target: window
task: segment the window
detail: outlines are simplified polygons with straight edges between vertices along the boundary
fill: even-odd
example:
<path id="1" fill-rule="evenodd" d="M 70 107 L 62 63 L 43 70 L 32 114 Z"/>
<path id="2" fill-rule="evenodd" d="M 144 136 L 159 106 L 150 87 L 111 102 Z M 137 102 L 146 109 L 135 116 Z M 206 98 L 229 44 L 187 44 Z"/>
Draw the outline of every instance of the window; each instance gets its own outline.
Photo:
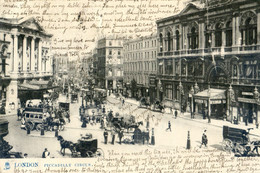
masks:
<path id="1" fill-rule="evenodd" d="M 173 65 L 172 60 L 166 60 L 165 63 L 165 74 L 169 74 L 167 75 L 173 74 Z"/>
<path id="2" fill-rule="evenodd" d="M 232 46 L 232 23 L 230 20 L 228 23 L 227 21 L 226 28 L 226 46 L 228 47 Z"/>
<path id="3" fill-rule="evenodd" d="M 245 23 L 245 44 L 248 45 L 256 44 L 257 42 L 257 27 L 252 18 L 248 18 Z"/>
<path id="4" fill-rule="evenodd" d="M 109 42 L 109 46 L 112 46 L 112 42 L 110 40 Z"/>
<path id="5" fill-rule="evenodd" d="M 159 74 L 163 74 L 163 61 L 159 61 Z"/>
<path id="6" fill-rule="evenodd" d="M 222 45 L 222 31 L 221 26 L 218 22 L 218 24 L 216 24 L 215 31 L 215 47 L 221 47 Z"/>
<path id="7" fill-rule="evenodd" d="M 198 47 L 198 32 L 195 27 L 193 27 L 191 28 L 191 32 L 188 36 L 189 42 L 189 48 L 192 49 L 197 49 Z"/>
<path id="8" fill-rule="evenodd" d="M 173 89 L 172 84 L 166 84 L 165 87 L 165 97 L 169 99 L 173 99 Z"/>
<path id="9" fill-rule="evenodd" d="M 176 50 L 180 50 L 180 35 L 178 30 L 176 30 Z"/>
<path id="10" fill-rule="evenodd" d="M 109 55 L 112 55 L 112 50 L 109 50 Z"/>
<path id="11" fill-rule="evenodd" d="M 118 55 L 121 55 L 121 51 L 119 49 L 118 51 Z"/>
<path id="12" fill-rule="evenodd" d="M 163 50 L 163 36 L 160 32 L 160 37 L 159 35 L 160 39 L 160 52 L 164 51 Z"/>

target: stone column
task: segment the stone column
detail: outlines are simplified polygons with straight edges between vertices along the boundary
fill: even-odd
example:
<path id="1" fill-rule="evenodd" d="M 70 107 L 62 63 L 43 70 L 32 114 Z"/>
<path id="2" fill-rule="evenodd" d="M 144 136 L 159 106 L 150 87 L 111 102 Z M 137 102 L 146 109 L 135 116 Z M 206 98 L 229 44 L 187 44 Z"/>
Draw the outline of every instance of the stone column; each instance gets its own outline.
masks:
<path id="1" fill-rule="evenodd" d="M 241 38 L 241 33 L 239 27 L 239 20 L 240 20 L 239 16 L 236 16 L 236 39 L 237 37 L 236 45 L 239 46 L 242 44 L 240 42 Z"/>
<path id="2" fill-rule="evenodd" d="M 213 49 L 215 46 L 215 33 L 213 31 L 212 33 L 211 46 Z"/>
<path id="3" fill-rule="evenodd" d="M 23 68 L 22 70 L 25 74 L 27 71 L 27 61 L 28 57 L 27 56 L 27 51 L 26 53 L 27 49 L 27 37 L 28 36 L 24 35 L 23 42 L 23 66 L 22 64 Z"/>
<path id="4" fill-rule="evenodd" d="M 226 45 L 226 33 L 223 29 L 222 31 L 222 47 L 225 47 Z"/>
<path id="5" fill-rule="evenodd" d="M 38 46 L 38 71 L 41 75 L 42 69 L 42 41 L 40 38 Z"/>
<path id="6" fill-rule="evenodd" d="M 35 70 L 35 50 L 34 52 L 35 46 L 35 37 L 32 37 L 31 44 L 31 72 L 34 72 Z"/>
<path id="7" fill-rule="evenodd" d="M 237 17 L 233 16 L 232 21 L 232 46 L 235 46 L 236 44 L 236 18 Z"/>
<path id="8" fill-rule="evenodd" d="M 18 54 L 18 35 L 15 33 L 13 36 L 13 72 L 16 73 L 17 76 L 18 70 L 19 57 Z"/>
<path id="9" fill-rule="evenodd" d="M 199 26 L 199 48 L 201 49 L 205 48 L 205 39 L 204 30 L 205 26 L 204 23 L 200 23 Z"/>
<path id="10" fill-rule="evenodd" d="M 257 44 L 260 45 L 260 9 L 258 9 L 257 12 Z"/>

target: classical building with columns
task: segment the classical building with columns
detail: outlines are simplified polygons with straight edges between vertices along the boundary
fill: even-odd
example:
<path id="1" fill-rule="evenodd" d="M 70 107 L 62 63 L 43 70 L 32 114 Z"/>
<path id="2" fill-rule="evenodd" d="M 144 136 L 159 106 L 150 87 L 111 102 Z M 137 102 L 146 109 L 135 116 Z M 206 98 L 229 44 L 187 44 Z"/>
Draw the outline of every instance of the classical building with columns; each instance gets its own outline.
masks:
<path id="1" fill-rule="evenodd" d="M 156 96 L 156 89 L 154 85 L 149 81 L 154 81 L 157 70 L 157 35 L 153 33 L 153 35 L 131 40 L 124 43 L 124 78 L 125 88 L 128 89 L 128 96 L 140 98 L 141 97 L 149 97 L 151 102 L 153 102 Z M 133 84 L 136 83 L 136 87 L 135 84 Z"/>
<path id="2" fill-rule="evenodd" d="M 96 66 L 97 72 L 95 82 L 97 87 L 110 90 L 110 91 L 117 92 L 122 90 L 123 78 L 123 40 L 121 39 L 117 39 L 117 38 L 113 36 L 109 36 L 98 40 L 97 47 L 97 57 L 95 61 L 97 61 L 97 68 Z"/>
<path id="3" fill-rule="evenodd" d="M 260 116 L 259 96 L 260 78 L 260 61 L 259 57 L 260 49 L 260 1 L 244 0 L 192 0 L 187 5 L 179 14 L 158 20 L 157 22 L 158 40 L 158 72 L 156 80 L 157 90 L 157 96 L 170 107 L 184 111 L 195 112 L 195 116 L 202 116 L 209 119 L 211 118 L 222 119 L 234 122 L 254 123 L 258 124 Z"/>
<path id="4" fill-rule="evenodd" d="M 48 79 L 53 76 L 52 67 L 52 58 L 50 54 L 50 40 L 52 35 L 46 33 L 42 27 L 38 23 L 34 18 L 9 19 L 5 18 L 0 18 L 0 46 L 1 50 L 0 57 L 1 66 L 0 67 L 0 99 L 1 103 L 0 106 L 7 114 L 10 113 L 15 112 L 19 105 L 19 99 L 20 90 L 24 91 L 28 89 L 36 90 L 42 88 L 37 84 L 46 85 L 47 81 L 43 81 Z"/>

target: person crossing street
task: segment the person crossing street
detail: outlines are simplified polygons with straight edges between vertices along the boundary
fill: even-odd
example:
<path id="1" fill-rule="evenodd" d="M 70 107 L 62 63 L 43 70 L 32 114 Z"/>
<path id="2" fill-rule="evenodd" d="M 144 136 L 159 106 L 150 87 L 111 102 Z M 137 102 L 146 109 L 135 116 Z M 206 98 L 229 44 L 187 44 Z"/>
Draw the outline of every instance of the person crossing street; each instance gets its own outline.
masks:
<path id="1" fill-rule="evenodd" d="M 171 133 L 171 123 L 172 122 L 168 121 L 168 129 L 167 127 L 166 131 L 170 130 Z"/>

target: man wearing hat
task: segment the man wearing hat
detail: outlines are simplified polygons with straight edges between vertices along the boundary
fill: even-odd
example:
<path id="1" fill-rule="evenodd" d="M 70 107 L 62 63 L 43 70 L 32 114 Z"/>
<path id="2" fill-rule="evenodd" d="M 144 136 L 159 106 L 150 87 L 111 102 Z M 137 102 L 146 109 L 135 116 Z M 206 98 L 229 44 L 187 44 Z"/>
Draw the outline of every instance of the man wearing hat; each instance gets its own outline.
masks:
<path id="1" fill-rule="evenodd" d="M 104 143 L 107 144 L 108 134 L 107 129 L 105 129 L 104 134 Z"/>
<path id="2" fill-rule="evenodd" d="M 202 137 L 202 142 L 200 146 L 201 149 L 202 145 L 205 145 L 206 148 L 207 146 L 208 141 L 206 133 L 207 130 L 204 130 Z"/>
<path id="3" fill-rule="evenodd" d="M 44 151 L 42 154 L 42 158 L 46 158 L 49 157 L 50 153 L 46 147 Z"/>

